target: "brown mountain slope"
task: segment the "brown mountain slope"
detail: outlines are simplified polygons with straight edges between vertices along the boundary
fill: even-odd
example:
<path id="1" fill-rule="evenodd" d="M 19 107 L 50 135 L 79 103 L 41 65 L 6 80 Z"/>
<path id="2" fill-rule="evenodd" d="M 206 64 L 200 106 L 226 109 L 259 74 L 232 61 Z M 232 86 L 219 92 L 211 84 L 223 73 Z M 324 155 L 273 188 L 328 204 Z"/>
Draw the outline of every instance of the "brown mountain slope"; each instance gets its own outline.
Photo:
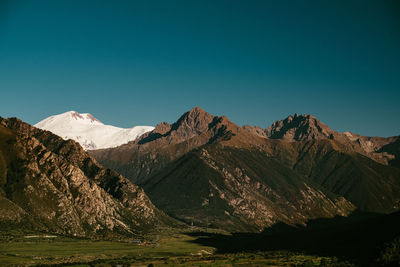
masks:
<path id="1" fill-rule="evenodd" d="M 290 142 L 291 148 L 286 145 L 282 148 L 282 144 L 278 143 L 268 149 L 271 156 L 275 157 L 281 162 L 293 169 L 297 173 L 308 178 L 328 190 L 336 194 L 343 196 L 354 204 L 363 211 L 389 213 L 399 209 L 400 193 L 400 170 L 392 167 L 381 164 L 369 158 L 362 154 L 354 152 L 349 147 L 334 140 L 317 140 L 294 142 Z"/>
<path id="2" fill-rule="evenodd" d="M 202 225 L 215 226 L 232 230 L 258 230 L 280 221 L 288 223 L 305 223 L 309 218 L 329 217 L 339 214 L 347 214 L 355 207 L 364 211 L 391 212 L 399 209 L 400 191 L 400 174 L 398 169 L 383 165 L 364 155 L 369 154 L 355 140 L 351 140 L 347 135 L 335 132 L 312 116 L 295 116 L 275 129 L 270 131 L 276 138 L 267 138 L 260 132 L 260 128 L 248 126 L 240 127 L 225 117 L 214 117 L 198 108 L 185 113 L 175 124 L 161 124 L 153 131 L 132 143 L 116 148 L 90 152 L 100 161 L 124 174 L 132 180 L 142 185 L 156 205 L 171 215 L 187 222 Z M 388 139 L 379 139 L 380 144 L 384 144 Z M 295 131 L 286 125 L 296 126 Z"/>
<path id="3" fill-rule="evenodd" d="M 15 118 L 9 119 L 0 118 L 0 163 L 2 167 L 0 196 L 2 223 L 14 228 L 16 222 L 20 221 L 28 228 L 48 231 L 63 234 L 89 237 L 110 236 L 118 235 L 123 236 L 136 235 L 158 226 L 173 223 L 173 220 L 155 208 L 142 189 L 115 172 L 100 165 L 80 147 L 78 143 L 70 140 L 66 141 L 50 132 L 37 129 Z"/>
<path id="4" fill-rule="evenodd" d="M 354 210 L 354 206 L 344 198 L 336 196 L 317 186 L 270 157 L 257 150 L 235 148 L 218 144 L 209 144 L 190 152 L 173 162 L 146 181 L 143 185 L 149 196 L 155 204 L 170 215 L 186 222 L 209 227 L 216 227 L 232 231 L 259 231 L 278 222 L 284 222 L 290 224 L 303 224 L 308 220 L 313 218 L 330 217 L 337 215 L 347 215 Z"/>
<path id="5" fill-rule="evenodd" d="M 221 142 L 224 146 L 237 147 L 241 147 L 247 149 L 256 148 L 261 151 L 264 151 L 268 156 L 277 160 L 284 166 L 290 168 L 298 174 L 312 181 L 333 193 L 344 197 L 351 202 L 362 211 L 390 213 L 399 210 L 400 206 L 400 170 L 377 162 L 366 156 L 364 152 L 358 153 L 353 146 L 334 139 L 321 138 L 304 141 L 292 141 L 268 139 L 264 138 L 254 139 L 246 145 L 240 141 L 235 140 L 240 136 L 238 135 Z M 396 149 L 395 142 L 392 149 Z"/>

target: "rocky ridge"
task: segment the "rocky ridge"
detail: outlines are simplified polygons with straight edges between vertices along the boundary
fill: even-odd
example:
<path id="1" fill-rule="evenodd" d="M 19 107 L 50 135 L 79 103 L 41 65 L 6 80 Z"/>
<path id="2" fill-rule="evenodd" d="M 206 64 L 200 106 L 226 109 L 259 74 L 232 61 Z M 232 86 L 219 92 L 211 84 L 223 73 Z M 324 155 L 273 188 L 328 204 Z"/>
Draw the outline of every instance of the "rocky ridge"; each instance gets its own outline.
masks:
<path id="1" fill-rule="evenodd" d="M 1 137 L 0 156 L 2 167 L 0 197 L 3 204 L 1 210 L 2 224 L 12 227 L 16 224 L 22 224 L 29 228 L 67 235 L 90 237 L 130 236 L 139 235 L 155 227 L 175 223 L 171 219 L 153 205 L 143 190 L 119 174 L 98 164 L 92 157 L 85 152 L 79 144 L 71 140 L 65 140 L 49 132 L 38 129 L 15 118 L 7 119 L 0 118 L 0 129 Z"/>
<path id="2" fill-rule="evenodd" d="M 399 136 L 389 137 L 390 138 L 376 137 L 371 137 L 363 136 L 349 132 L 340 133 L 331 129 L 325 124 L 320 121 L 314 116 L 306 114 L 302 115 L 296 114 L 293 116 L 289 116 L 283 120 L 276 121 L 262 132 L 262 128 L 247 126 L 249 131 L 257 131 L 257 133 L 268 138 L 292 141 L 305 141 L 327 139 L 335 140 L 347 146 L 351 150 L 364 155 L 382 164 L 388 165 L 396 156 L 380 149 L 384 146 L 394 142 L 400 138 Z"/>

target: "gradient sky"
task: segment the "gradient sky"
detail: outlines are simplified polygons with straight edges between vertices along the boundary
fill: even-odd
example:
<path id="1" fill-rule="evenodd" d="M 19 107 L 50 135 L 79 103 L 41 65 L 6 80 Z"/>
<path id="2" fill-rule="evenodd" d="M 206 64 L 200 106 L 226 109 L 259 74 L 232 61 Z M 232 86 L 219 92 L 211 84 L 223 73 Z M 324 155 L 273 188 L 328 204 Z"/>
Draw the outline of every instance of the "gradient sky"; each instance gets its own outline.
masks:
<path id="1" fill-rule="evenodd" d="M 400 134 L 400 1 L 320 1 L 276 1 L 234 0 L 130 1 L 34 0 L 30 1 L 0 0 L 0 117 L 15 116 L 33 124 L 51 115 L 71 110 L 91 113 L 105 123 L 123 127 L 138 125 L 154 125 L 162 121 L 173 122 L 183 113 L 196 105 L 215 115 L 225 115 L 240 125 L 248 124 L 267 127 L 274 121 L 295 113 L 311 113 L 339 132 L 348 130 L 365 135 L 391 136 Z"/>

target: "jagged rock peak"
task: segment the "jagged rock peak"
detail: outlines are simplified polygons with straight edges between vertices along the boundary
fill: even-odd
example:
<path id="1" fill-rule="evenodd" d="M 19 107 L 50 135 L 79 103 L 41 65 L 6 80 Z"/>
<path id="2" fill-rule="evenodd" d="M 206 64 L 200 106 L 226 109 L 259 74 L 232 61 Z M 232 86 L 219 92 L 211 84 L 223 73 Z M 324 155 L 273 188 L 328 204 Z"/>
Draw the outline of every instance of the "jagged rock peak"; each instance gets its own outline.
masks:
<path id="1" fill-rule="evenodd" d="M 200 108 L 201 107 L 195 107 L 193 108 L 187 112 L 184 113 L 177 122 L 184 120 L 189 121 L 201 121 L 205 119 L 212 120 L 213 117 L 214 119 L 214 116 Z"/>
<path id="2" fill-rule="evenodd" d="M 199 107 L 196 107 L 183 114 L 178 120 L 178 121 L 173 124 L 172 129 L 176 129 L 181 128 L 182 130 L 189 131 L 193 131 L 199 133 L 203 132 L 208 130 L 209 124 L 213 121 L 214 117 L 214 116 L 205 111 Z"/>
<path id="3" fill-rule="evenodd" d="M 143 144 L 154 141 L 159 139 L 163 139 L 168 143 L 179 143 L 183 141 L 202 134 L 208 130 L 210 125 L 213 121 L 215 117 L 197 106 L 189 111 L 184 113 L 177 121 L 172 124 L 172 125 L 166 122 L 159 123 L 154 130 L 140 137 L 137 141 L 138 144 Z"/>
<path id="4" fill-rule="evenodd" d="M 195 107 L 190 110 L 184 113 L 181 117 L 193 118 L 197 118 L 210 117 L 215 117 L 201 108 L 199 107 Z"/>
<path id="5" fill-rule="evenodd" d="M 266 134 L 269 138 L 276 139 L 297 140 L 299 141 L 304 140 L 323 139 L 325 138 L 334 139 L 339 133 L 331 129 L 325 124 L 320 121 L 313 115 L 307 114 L 300 115 L 296 113 L 294 116 L 288 116 L 285 120 L 276 121 L 268 128 L 265 130 Z"/>
<path id="6" fill-rule="evenodd" d="M 197 115 L 206 114 L 207 114 L 209 113 L 205 111 L 201 108 L 199 107 L 195 107 L 193 108 L 186 113 Z"/>

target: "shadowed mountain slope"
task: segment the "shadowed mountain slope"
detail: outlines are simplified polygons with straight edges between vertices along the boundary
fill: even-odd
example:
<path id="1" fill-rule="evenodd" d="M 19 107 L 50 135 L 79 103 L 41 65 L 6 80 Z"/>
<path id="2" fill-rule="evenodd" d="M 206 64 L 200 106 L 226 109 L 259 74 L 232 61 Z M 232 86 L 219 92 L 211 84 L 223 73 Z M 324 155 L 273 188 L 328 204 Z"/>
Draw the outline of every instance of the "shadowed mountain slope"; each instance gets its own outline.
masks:
<path id="1" fill-rule="evenodd" d="M 400 138 L 397 138 L 396 141 L 386 144 L 385 145 L 381 147 L 379 152 L 386 153 L 387 153 L 394 156 L 389 161 L 389 165 L 399 168 L 400 168 Z"/>
<path id="2" fill-rule="evenodd" d="M 169 214 L 186 222 L 209 227 L 217 227 L 232 231 L 259 231 L 278 222 L 284 222 L 290 224 L 304 224 L 308 219 L 340 215 L 344 216 L 354 210 L 354 206 L 343 198 L 328 192 L 310 181 L 308 181 L 277 161 L 265 156 L 263 152 L 222 146 L 218 144 L 212 144 L 193 150 L 172 163 L 148 180 L 143 186 L 146 191 L 157 206 Z"/>
<path id="3" fill-rule="evenodd" d="M 371 212 L 382 212 L 387 213 L 395 211 L 399 209 L 400 199 L 400 169 L 378 163 L 362 154 L 355 152 L 334 140 L 312 140 L 292 143 L 296 152 L 291 154 L 285 154 L 276 150 L 270 153 L 278 157 L 280 161 L 288 165 L 297 173 L 308 178 L 333 193 L 343 196 L 357 206 L 360 210 Z"/>

